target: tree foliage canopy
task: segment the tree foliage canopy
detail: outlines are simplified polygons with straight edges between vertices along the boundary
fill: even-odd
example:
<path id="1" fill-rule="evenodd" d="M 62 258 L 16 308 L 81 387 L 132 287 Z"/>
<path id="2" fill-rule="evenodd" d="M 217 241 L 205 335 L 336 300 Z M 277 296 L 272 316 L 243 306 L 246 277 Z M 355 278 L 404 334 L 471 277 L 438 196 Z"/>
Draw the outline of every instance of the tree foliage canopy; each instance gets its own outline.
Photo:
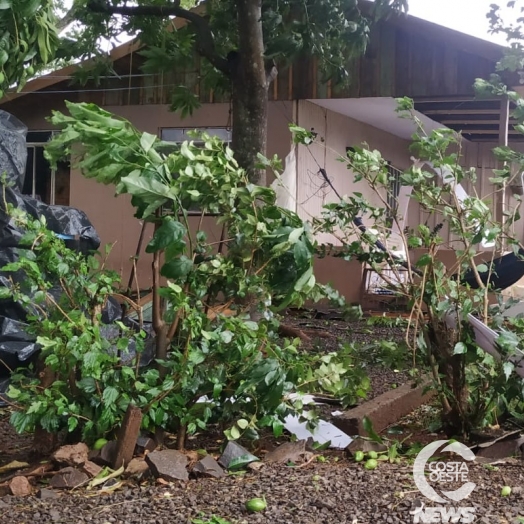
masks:
<path id="1" fill-rule="evenodd" d="M 63 0 L 0 0 L 0 64 L 3 68 L 4 80 L 0 85 L 4 91 L 14 85 L 20 85 L 37 70 L 47 65 L 54 58 L 73 60 L 106 56 L 107 40 L 116 43 L 123 33 L 138 38 L 145 44 L 146 70 L 155 72 L 172 69 L 175 64 L 185 64 L 193 60 L 195 51 L 207 60 L 207 75 L 211 82 L 218 83 L 220 76 L 211 73 L 218 71 L 228 76 L 235 53 L 239 53 L 239 29 L 236 18 L 238 0 L 209 0 L 204 3 L 191 0 L 138 0 L 131 5 L 122 0 L 75 0 L 69 11 L 65 12 Z M 263 0 L 261 6 L 265 59 L 281 63 L 289 62 L 306 55 L 317 57 L 322 70 L 328 78 L 346 79 L 348 75 L 346 65 L 350 57 L 363 51 L 369 39 L 370 26 L 372 21 L 396 11 L 407 10 L 407 0 L 378 0 L 360 3 L 356 0 Z M 175 31 L 173 21 L 177 16 L 190 22 Z M 58 30 L 74 20 L 72 25 L 58 39 Z M 159 29 L 164 25 L 167 30 Z"/>

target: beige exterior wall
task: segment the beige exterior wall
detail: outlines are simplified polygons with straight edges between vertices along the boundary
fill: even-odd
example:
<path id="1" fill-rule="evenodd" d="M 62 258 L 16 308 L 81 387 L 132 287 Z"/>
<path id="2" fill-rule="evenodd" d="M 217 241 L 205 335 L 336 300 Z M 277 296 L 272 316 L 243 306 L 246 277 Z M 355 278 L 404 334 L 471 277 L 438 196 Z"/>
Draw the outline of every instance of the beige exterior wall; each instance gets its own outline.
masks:
<path id="1" fill-rule="evenodd" d="M 346 148 L 367 143 L 370 148 L 379 150 L 384 158 L 397 168 L 403 170 L 411 166 L 410 142 L 401 138 L 308 101 L 299 101 L 295 111 L 298 124 L 305 129 L 315 131 L 318 135 L 316 143 L 308 148 L 298 146 L 297 177 L 297 211 L 305 220 L 319 215 L 324 204 L 339 201 L 332 190 L 324 184 L 318 172 L 321 167 L 325 169 L 334 187 L 342 195 L 360 192 L 372 202 L 379 204 L 379 200 L 364 182 L 354 183 L 353 175 L 339 159 L 346 154 Z M 493 169 L 497 168 L 497 162 L 492 152 L 497 143 L 474 143 L 463 140 L 461 153 L 463 166 L 476 168 L 477 180 L 475 186 L 467 182 L 462 186 L 468 194 L 481 196 L 494 209 L 496 204 L 492 186 L 489 180 L 493 175 Z M 357 263 L 348 263 L 338 259 L 327 258 L 317 261 L 317 277 L 322 282 L 330 282 L 352 302 L 358 301 L 362 285 L 363 268 L 357 269 Z M 427 224 L 431 229 L 442 221 L 441 217 L 428 214 L 415 201 L 411 201 L 408 209 L 407 226 L 413 228 L 420 224 Z M 445 225 L 439 233 L 446 241 L 439 257 L 451 267 L 455 258 L 454 250 L 462 248 Z M 519 220 L 514 231 L 515 237 L 524 242 L 524 222 Z M 333 235 L 321 235 L 319 240 L 336 246 L 341 244 Z M 507 207 L 513 209 L 520 203 L 507 192 Z M 523 150 L 523 144 L 514 144 L 515 149 Z M 519 284 L 524 289 L 524 280 Z"/>
<path id="2" fill-rule="evenodd" d="M 325 168 L 333 184 L 342 195 L 358 191 L 365 194 L 370 192 L 363 183 L 354 183 L 352 174 L 338 158 L 345 155 L 346 148 L 366 142 L 371 148 L 378 149 L 393 166 L 405 170 L 410 164 L 409 142 L 391 134 L 307 101 L 293 102 L 269 102 L 268 155 L 276 154 L 284 160 L 291 147 L 291 139 L 287 125 L 293 120 L 306 129 L 313 129 L 322 141 L 307 149 L 302 146 L 297 147 L 297 186 L 296 191 L 297 211 L 305 220 L 318 215 L 325 203 L 337 201 L 337 197 L 318 174 L 319 167 Z M 114 244 L 108 259 L 108 266 L 120 273 L 126 286 L 142 225 L 134 216 L 130 200 L 127 196 L 114 197 L 114 187 L 100 185 L 72 170 L 70 204 L 85 211 L 101 236 L 102 245 Z M 158 134 L 161 128 L 227 127 L 229 120 L 229 104 L 206 104 L 189 117 L 182 120 L 164 105 L 106 106 L 105 109 L 128 119 L 140 130 Z M 315 261 L 317 279 L 323 283 L 331 282 L 350 302 L 359 302 L 362 279 L 362 268 L 359 263 L 329 257 Z M 489 179 L 496 164 L 491 152 L 495 144 L 482 144 L 464 143 L 464 164 L 478 169 L 478 179 L 475 189 L 480 195 L 488 195 L 491 191 Z M 34 104 L 35 97 L 28 96 L 5 108 L 23 121 L 32 130 L 52 129 L 46 119 L 50 112 L 47 108 L 65 109 L 63 101 L 55 97 L 44 104 Z M 437 217 L 428 216 L 413 202 L 409 208 L 408 224 L 413 227 L 422 222 L 433 228 L 438 221 Z M 140 288 L 151 286 L 150 273 L 151 259 L 142 252 L 137 264 Z M 220 230 L 211 216 L 203 222 L 213 242 L 220 239 Z M 146 227 L 144 247 L 152 236 L 152 224 Z M 453 251 L 453 240 L 444 228 L 442 233 L 448 242 L 449 249 Z M 337 245 L 337 240 L 325 234 L 319 240 Z M 465 190 L 470 194 L 474 188 L 466 185 Z M 517 235 L 524 239 L 521 225 Z M 192 217 L 191 222 L 196 225 L 199 217 Z M 517 204 L 512 198 L 511 205 Z"/>
<path id="3" fill-rule="evenodd" d="M 103 186 L 92 180 L 86 179 L 77 170 L 72 170 L 70 205 L 84 210 L 99 233 L 103 245 L 114 244 L 108 259 L 108 266 L 117 271 L 126 285 L 132 268 L 132 258 L 135 254 L 142 224 L 134 215 L 134 210 L 130 202 L 130 198 L 124 195 L 115 197 L 113 186 Z M 104 109 L 130 120 L 139 130 L 159 135 L 161 128 L 174 128 L 227 127 L 229 123 L 229 112 L 230 108 L 228 104 L 208 104 L 195 111 L 193 115 L 182 120 L 178 115 L 169 111 L 168 106 L 161 105 L 119 106 L 106 106 Z M 278 154 L 282 159 L 289 152 L 291 138 L 287 125 L 291 118 L 291 104 L 284 102 L 269 103 L 268 151 L 269 155 Z M 143 250 L 136 265 L 141 289 L 151 287 L 151 256 L 145 254 Z M 216 225 L 214 217 L 206 217 L 202 225 L 208 232 L 210 241 L 216 242 L 220 241 L 221 229 Z M 153 231 L 153 225 L 147 223 L 144 247 L 151 238 Z M 190 225 L 197 227 L 200 217 L 190 217 Z"/>

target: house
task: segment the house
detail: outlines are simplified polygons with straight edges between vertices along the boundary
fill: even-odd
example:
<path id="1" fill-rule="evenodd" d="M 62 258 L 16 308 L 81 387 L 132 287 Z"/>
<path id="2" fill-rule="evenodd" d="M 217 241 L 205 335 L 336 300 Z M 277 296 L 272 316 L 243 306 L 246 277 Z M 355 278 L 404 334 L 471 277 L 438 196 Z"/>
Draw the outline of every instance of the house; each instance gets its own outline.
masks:
<path id="1" fill-rule="evenodd" d="M 349 147 L 366 142 L 389 160 L 393 174 L 410 166 L 409 142 L 415 127 L 395 113 L 395 97 L 408 96 L 415 100 L 418 113 L 427 130 L 444 126 L 464 132 L 463 148 L 465 165 L 478 168 L 477 190 L 482 196 L 491 193 L 489 178 L 497 164 L 490 150 L 498 143 L 507 108 L 497 100 L 475 100 L 472 85 L 477 77 L 487 78 L 495 69 L 495 63 L 502 55 L 503 47 L 410 16 L 402 16 L 381 22 L 373 29 L 370 47 L 364 56 L 351 62 L 351 84 L 345 88 L 322 82 L 314 60 L 299 62 L 281 71 L 270 89 L 268 154 L 285 158 L 292 149 L 288 124 L 292 122 L 317 133 L 323 142 L 308 149 L 300 145 L 295 151 L 295 171 L 290 184 L 297 212 L 305 218 L 318 215 L 324 203 L 336 201 L 337 197 L 318 174 L 323 167 L 339 193 L 346 194 L 358 189 L 346 167 L 336 160 Z M 115 48 L 111 54 L 115 70 L 121 76 L 102 79 L 100 85 L 73 86 L 69 80 L 76 66 L 70 66 L 29 82 L 20 93 L 6 95 L 0 102 L 0 107 L 16 116 L 28 126 L 29 170 L 25 191 L 35 192 L 51 203 L 69 204 L 85 211 L 98 231 L 104 244 L 114 243 L 107 265 L 122 274 L 123 281 L 127 284 L 141 229 L 128 199 L 114 196 L 113 189 L 84 178 L 66 163 L 55 174 L 49 171 L 42 156 L 42 146 L 54 131 L 46 119 L 53 110 L 65 110 L 64 100 L 93 102 L 116 114 L 128 119 L 139 129 L 170 139 L 183 136 L 187 129 L 201 128 L 211 130 L 227 139 L 230 131 L 230 105 L 227 98 L 205 88 L 199 77 L 198 68 L 156 75 L 142 74 L 137 43 L 130 42 Z M 359 302 L 363 270 L 359 262 L 327 257 L 317 261 L 317 276 L 320 281 L 330 281 L 352 302 Z M 202 101 L 202 107 L 184 120 L 169 110 L 169 88 L 181 84 L 190 86 Z M 408 227 L 422 223 L 434 226 L 437 218 L 425 216 L 417 204 L 411 204 L 407 218 Z M 149 287 L 149 259 L 142 251 L 137 263 L 140 286 Z M 212 217 L 206 217 L 206 226 L 218 242 L 220 234 Z M 523 147 L 522 137 L 512 130 L 508 138 L 515 147 Z M 453 253 L 453 240 L 445 229 L 441 232 L 449 242 L 449 254 Z M 334 239 L 320 238 L 328 243 Z M 146 230 L 146 240 L 152 231 Z"/>

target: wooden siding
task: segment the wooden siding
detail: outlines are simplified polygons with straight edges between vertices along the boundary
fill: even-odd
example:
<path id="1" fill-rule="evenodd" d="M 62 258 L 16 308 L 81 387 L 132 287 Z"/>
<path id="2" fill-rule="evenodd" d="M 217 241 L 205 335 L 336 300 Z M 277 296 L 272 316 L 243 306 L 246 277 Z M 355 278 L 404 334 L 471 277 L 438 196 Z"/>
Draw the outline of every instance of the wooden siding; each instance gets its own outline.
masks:
<path id="1" fill-rule="evenodd" d="M 487 78 L 495 69 L 496 60 L 502 50 L 493 44 L 475 39 L 413 18 L 402 20 L 382 22 L 373 29 L 368 50 L 362 57 L 351 60 L 348 64 L 350 79 L 347 86 L 335 85 L 323 79 L 316 60 L 298 59 L 293 65 L 280 66 L 278 76 L 269 91 L 269 100 L 288 100 L 299 99 L 409 96 L 417 99 L 473 97 L 473 83 L 477 77 Z M 99 84 L 91 83 L 85 86 L 71 85 L 68 80 L 49 86 L 45 90 L 73 92 L 78 90 L 80 99 L 106 105 L 170 104 L 172 89 L 178 85 L 188 86 L 198 97 L 202 103 L 225 102 L 229 97 L 227 93 L 213 92 L 206 84 L 206 79 L 201 75 L 200 60 L 197 56 L 190 67 L 175 68 L 172 72 L 154 75 L 145 75 L 141 69 L 143 57 L 131 48 L 131 52 L 115 61 L 114 68 L 121 78 L 102 79 Z M 418 27 L 425 23 L 429 28 Z M 447 32 L 455 37 L 446 37 Z"/>

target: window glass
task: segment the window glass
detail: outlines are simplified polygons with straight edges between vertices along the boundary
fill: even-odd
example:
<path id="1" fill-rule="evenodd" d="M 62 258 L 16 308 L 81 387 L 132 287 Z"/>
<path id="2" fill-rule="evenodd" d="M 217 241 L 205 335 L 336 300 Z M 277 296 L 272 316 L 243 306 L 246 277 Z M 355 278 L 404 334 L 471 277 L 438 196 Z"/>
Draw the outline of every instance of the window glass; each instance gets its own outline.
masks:
<path id="1" fill-rule="evenodd" d="M 160 135 L 162 140 L 171 142 L 180 143 L 186 140 L 192 140 L 188 133 L 194 130 L 194 128 L 162 128 Z M 226 142 L 231 142 L 231 130 L 224 128 L 197 128 L 198 131 L 206 132 L 211 136 L 215 136 Z"/>

